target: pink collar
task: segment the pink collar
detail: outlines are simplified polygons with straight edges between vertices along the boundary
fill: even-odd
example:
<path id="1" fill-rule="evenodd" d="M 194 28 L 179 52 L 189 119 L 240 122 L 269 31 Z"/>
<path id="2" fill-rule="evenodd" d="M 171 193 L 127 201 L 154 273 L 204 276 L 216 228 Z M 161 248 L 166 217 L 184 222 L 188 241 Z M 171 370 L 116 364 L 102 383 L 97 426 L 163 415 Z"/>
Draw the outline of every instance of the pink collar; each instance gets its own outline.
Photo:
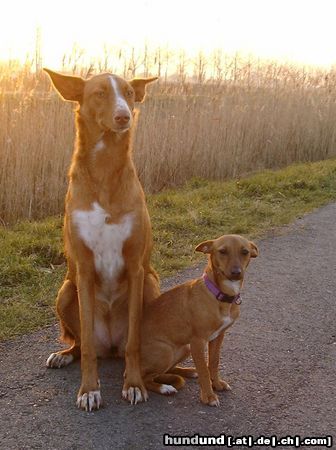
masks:
<path id="1" fill-rule="evenodd" d="M 222 292 L 217 286 L 217 285 L 210 280 L 206 273 L 204 273 L 202 277 L 205 284 L 208 289 L 215 297 L 218 301 L 228 303 L 234 303 L 238 305 L 240 305 L 242 301 L 240 296 L 240 292 L 238 295 L 234 296 L 230 296 Z"/>

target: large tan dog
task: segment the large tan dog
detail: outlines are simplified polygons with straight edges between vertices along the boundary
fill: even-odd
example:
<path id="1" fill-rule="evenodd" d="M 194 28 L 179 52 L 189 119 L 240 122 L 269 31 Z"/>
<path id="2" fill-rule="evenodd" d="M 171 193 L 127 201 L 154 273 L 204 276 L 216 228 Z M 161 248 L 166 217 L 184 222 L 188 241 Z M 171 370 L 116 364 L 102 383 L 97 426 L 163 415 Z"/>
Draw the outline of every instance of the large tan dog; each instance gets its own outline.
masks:
<path id="1" fill-rule="evenodd" d="M 66 278 L 57 298 L 57 310 L 60 320 L 63 340 L 70 344 L 70 348 L 50 355 L 47 361 L 47 367 L 60 368 L 81 357 L 82 380 L 77 399 L 78 407 L 89 411 L 100 408 L 101 398 L 97 367 L 97 356 L 107 356 L 113 347 L 126 356 L 126 366 L 122 396 L 133 404 L 147 399 L 147 393 L 141 376 L 139 364 L 140 328 L 143 300 L 152 300 L 160 295 L 158 279 L 150 264 L 152 245 L 151 226 L 143 192 L 132 161 L 131 150 L 131 129 L 134 122 L 134 103 L 142 101 L 145 94 L 145 86 L 157 78 L 137 79 L 128 82 L 117 76 L 107 73 L 95 76 L 87 80 L 78 77 L 62 75 L 46 69 L 56 89 L 65 100 L 78 102 L 79 107 L 76 113 L 77 143 L 70 170 L 68 192 L 66 198 L 64 235 L 68 269 Z"/>
<path id="2" fill-rule="evenodd" d="M 164 293 L 154 302 L 146 307 L 142 327 L 141 363 L 143 378 L 147 389 L 162 394 L 171 394 L 184 385 L 184 377 L 193 377 L 198 375 L 201 389 L 201 402 L 213 406 L 219 406 L 219 400 L 213 390 L 230 390 L 228 383 L 220 378 L 218 369 L 219 365 L 220 351 L 225 332 L 239 316 L 240 308 L 240 293 L 245 272 L 250 260 L 258 255 L 258 248 L 254 243 L 238 235 L 225 235 L 215 240 L 209 240 L 198 245 L 196 251 L 209 254 L 208 264 L 202 278 L 187 282 Z M 191 353 L 197 369 L 174 367 Z M 205 359 L 205 353 L 208 346 L 208 366 Z"/>

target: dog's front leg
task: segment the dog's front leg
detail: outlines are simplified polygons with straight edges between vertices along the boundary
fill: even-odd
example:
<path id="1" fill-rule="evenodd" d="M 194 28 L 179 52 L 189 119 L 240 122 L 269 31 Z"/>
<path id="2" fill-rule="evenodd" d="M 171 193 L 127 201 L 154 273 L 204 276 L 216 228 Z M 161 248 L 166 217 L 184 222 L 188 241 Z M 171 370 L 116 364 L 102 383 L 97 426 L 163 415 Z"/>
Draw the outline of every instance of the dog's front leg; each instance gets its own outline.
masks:
<path id="1" fill-rule="evenodd" d="M 191 342 L 191 352 L 198 374 L 198 378 L 201 390 L 201 400 L 202 402 L 211 406 L 219 406 L 219 401 L 217 396 L 214 392 L 212 388 L 211 382 L 210 375 L 206 361 L 205 356 L 205 352 L 207 341 L 203 339 L 199 338 L 193 338 Z"/>
<path id="2" fill-rule="evenodd" d="M 129 295 L 128 304 L 128 319 L 129 323 L 128 330 L 128 336 L 125 355 L 126 363 L 125 376 L 122 392 L 122 396 L 132 404 L 136 404 L 142 401 L 147 401 L 148 395 L 141 376 L 140 365 L 140 331 L 142 316 L 144 276 L 144 270 L 142 266 L 140 267 L 128 266 Z"/>
<path id="3" fill-rule="evenodd" d="M 219 373 L 219 369 L 220 351 L 224 337 L 224 331 L 219 334 L 216 338 L 209 342 L 208 362 L 208 366 L 212 383 L 213 388 L 218 391 L 227 390 L 231 390 L 230 386 L 225 380 L 221 379 Z"/>
<path id="4" fill-rule="evenodd" d="M 82 377 L 81 386 L 78 393 L 77 400 L 77 406 L 82 409 L 89 411 L 99 409 L 101 402 L 100 387 L 98 378 L 97 363 L 97 357 L 95 349 L 93 336 L 95 292 L 94 281 L 94 272 L 92 267 L 86 261 L 85 265 L 77 265 L 77 284 L 79 305 L 81 336 L 81 367 Z"/>

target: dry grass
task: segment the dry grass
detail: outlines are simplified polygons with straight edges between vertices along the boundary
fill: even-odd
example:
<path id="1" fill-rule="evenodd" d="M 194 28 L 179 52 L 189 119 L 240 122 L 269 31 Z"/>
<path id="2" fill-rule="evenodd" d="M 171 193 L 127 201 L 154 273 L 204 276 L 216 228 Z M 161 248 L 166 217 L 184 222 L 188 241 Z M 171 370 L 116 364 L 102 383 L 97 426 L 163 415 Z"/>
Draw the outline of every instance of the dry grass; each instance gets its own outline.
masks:
<path id="1" fill-rule="evenodd" d="M 177 270 L 192 266 L 197 262 L 206 260 L 205 256 L 194 251 L 195 246 L 206 239 L 228 233 L 238 233 L 253 239 L 261 237 L 282 225 L 287 224 L 305 213 L 334 200 L 336 195 L 336 159 L 313 163 L 297 164 L 278 171 L 265 171 L 239 181 L 232 180 L 223 182 L 194 179 L 181 188 L 146 196 L 153 227 L 154 247 L 152 262 L 161 277 L 175 274 Z M 0 341 L 14 336 L 32 331 L 55 321 L 54 302 L 66 270 L 62 248 L 62 221 L 59 215 L 40 221 L 22 221 L 10 227 L 0 227 Z"/>
<path id="2" fill-rule="evenodd" d="M 135 143 L 135 160 L 141 180 L 147 192 L 156 192 L 168 187 L 179 185 L 193 177 L 224 179 L 241 176 L 265 168 L 280 168 L 293 162 L 326 159 L 336 155 L 336 74 L 332 72 L 312 71 L 269 63 L 251 63 L 237 59 L 221 60 L 214 58 L 211 62 L 199 60 L 195 62 L 193 79 L 186 78 L 187 68 L 178 60 L 175 81 L 164 75 L 161 82 L 151 88 L 146 102 L 141 107 L 141 113 Z M 51 89 L 48 79 L 43 73 L 33 74 L 29 65 L 18 67 L 12 64 L 1 68 L 0 80 L 0 220 L 6 223 L 22 218 L 39 218 L 62 212 L 67 180 L 66 175 L 72 151 L 74 136 L 72 105 L 62 101 Z M 162 65 L 151 70 L 153 74 L 163 70 Z"/>

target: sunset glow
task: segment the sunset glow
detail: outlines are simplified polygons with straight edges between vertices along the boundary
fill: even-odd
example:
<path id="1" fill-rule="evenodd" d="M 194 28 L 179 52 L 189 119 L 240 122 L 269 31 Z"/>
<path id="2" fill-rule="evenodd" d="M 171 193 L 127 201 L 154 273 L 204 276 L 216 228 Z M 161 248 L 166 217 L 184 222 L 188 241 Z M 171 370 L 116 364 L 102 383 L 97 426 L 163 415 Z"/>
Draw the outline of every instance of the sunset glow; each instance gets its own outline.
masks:
<path id="1" fill-rule="evenodd" d="M 96 57 L 101 54 L 104 44 L 122 47 L 126 45 L 142 48 L 145 44 L 186 50 L 190 54 L 200 50 L 208 52 L 215 48 L 220 48 L 225 52 L 231 53 L 237 51 L 265 58 L 274 58 L 307 64 L 330 65 L 336 63 L 336 28 L 334 24 L 336 4 L 333 0 L 237 0 L 233 1 L 219 0 L 198 1 L 182 0 L 130 0 L 126 2 L 99 0 L 95 2 L 71 1 L 60 0 L 54 3 L 35 0 L 28 2 L 14 1 L 3 3 L 1 12 L 2 22 L 0 29 L 0 59 L 18 58 L 24 60 L 27 54 L 34 55 L 36 36 L 36 28 L 40 29 L 42 54 L 44 63 L 56 68 L 60 65 L 62 55 L 70 53 L 74 43 L 84 50 L 88 57 Z"/>

